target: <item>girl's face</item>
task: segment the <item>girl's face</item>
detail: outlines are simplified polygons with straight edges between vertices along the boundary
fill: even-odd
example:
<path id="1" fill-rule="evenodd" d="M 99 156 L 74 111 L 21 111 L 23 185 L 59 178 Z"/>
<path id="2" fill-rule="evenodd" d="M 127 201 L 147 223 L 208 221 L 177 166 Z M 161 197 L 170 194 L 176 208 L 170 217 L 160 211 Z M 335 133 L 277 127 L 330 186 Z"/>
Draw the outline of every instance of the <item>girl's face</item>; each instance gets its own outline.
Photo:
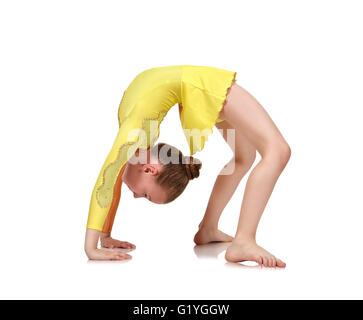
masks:
<path id="1" fill-rule="evenodd" d="M 158 184 L 156 180 L 159 173 L 162 169 L 162 165 L 160 164 L 149 163 L 143 164 L 138 163 L 134 164 L 127 162 L 122 178 L 123 184 L 124 182 L 133 193 L 135 198 L 139 198 L 143 197 L 154 203 L 161 204 L 165 203 L 167 199 L 167 194 L 162 187 Z"/>

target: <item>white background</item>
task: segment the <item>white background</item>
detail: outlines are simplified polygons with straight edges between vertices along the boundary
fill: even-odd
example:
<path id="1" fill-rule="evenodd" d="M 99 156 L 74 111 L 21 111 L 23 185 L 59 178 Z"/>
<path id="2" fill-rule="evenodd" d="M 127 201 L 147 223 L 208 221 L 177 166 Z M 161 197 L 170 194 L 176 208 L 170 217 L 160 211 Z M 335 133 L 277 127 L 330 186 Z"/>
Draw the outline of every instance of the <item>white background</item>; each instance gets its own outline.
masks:
<path id="1" fill-rule="evenodd" d="M 20 298 L 181 299 L 309 299 L 363 298 L 362 258 L 362 107 L 363 58 L 362 35 L 363 27 L 361 1 L 87 1 L 2 1 L 0 7 L 0 55 L 1 213 L 0 298 Z M 225 264 L 223 247 L 194 248 L 193 236 L 203 215 L 217 174 L 233 154 L 215 127 L 203 151 L 194 155 L 203 161 L 201 174 L 176 201 L 165 206 L 153 204 L 142 198 L 135 200 L 126 186 L 122 190 L 122 197 L 113 230 L 113 237 L 137 244 L 129 262 L 89 262 L 83 250 L 84 235 L 92 189 L 118 131 L 117 109 L 123 92 L 135 76 L 148 68 L 181 64 L 213 66 L 237 72 L 237 82 L 251 93 L 263 105 L 277 125 L 292 149 L 291 159 L 278 181 L 259 225 L 257 242 L 287 263 L 286 270 L 247 267 L 237 264 Z M 187 154 L 188 150 L 178 117 L 176 104 L 162 121 L 160 140 L 175 145 Z M 220 229 L 234 235 L 245 184 L 245 176 L 222 215 Z"/>

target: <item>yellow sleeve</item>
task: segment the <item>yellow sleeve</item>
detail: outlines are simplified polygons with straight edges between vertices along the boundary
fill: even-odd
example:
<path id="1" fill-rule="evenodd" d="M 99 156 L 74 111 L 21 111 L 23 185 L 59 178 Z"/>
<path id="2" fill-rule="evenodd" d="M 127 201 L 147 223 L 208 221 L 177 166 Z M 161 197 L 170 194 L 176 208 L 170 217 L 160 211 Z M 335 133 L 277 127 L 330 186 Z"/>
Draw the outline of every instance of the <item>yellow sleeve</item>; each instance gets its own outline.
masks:
<path id="1" fill-rule="evenodd" d="M 100 172 L 92 193 L 87 224 L 87 228 L 98 230 L 107 233 L 111 232 L 112 226 L 120 199 L 122 183 L 122 175 L 125 169 L 127 162 L 139 147 L 146 148 L 155 143 L 160 131 L 160 124 L 165 116 L 166 112 L 162 110 L 158 113 L 156 117 L 144 118 L 134 115 L 121 122 L 117 136 Z M 139 112 L 139 114 L 144 116 L 145 112 Z M 145 108 L 149 105 L 145 104 Z"/>
<path id="2" fill-rule="evenodd" d="M 93 190 L 90 203 L 87 225 L 87 228 L 98 230 L 107 233 L 111 232 L 115 216 L 118 206 L 121 194 L 122 180 L 122 176 L 126 166 L 127 159 L 122 154 L 123 145 L 120 138 L 121 128 L 109 154 L 104 163 Z"/>

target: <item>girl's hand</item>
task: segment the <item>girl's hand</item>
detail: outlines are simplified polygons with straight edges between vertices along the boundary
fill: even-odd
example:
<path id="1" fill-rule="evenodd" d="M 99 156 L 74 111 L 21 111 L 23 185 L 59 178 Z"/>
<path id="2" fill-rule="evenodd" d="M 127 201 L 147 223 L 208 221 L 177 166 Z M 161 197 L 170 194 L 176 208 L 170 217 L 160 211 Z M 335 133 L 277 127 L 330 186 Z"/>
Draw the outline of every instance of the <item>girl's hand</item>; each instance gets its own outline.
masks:
<path id="1" fill-rule="evenodd" d="M 84 248 L 87 255 L 90 260 L 124 260 L 132 258 L 130 255 L 118 249 L 111 249 L 116 247 L 121 248 L 126 248 L 132 250 L 136 248 L 133 244 L 112 239 L 109 233 L 104 233 L 100 231 L 92 229 L 87 228 L 86 231 L 85 244 Z M 101 240 L 101 246 L 112 248 L 110 249 L 97 249 L 99 237 Z"/>
<path id="2" fill-rule="evenodd" d="M 92 260 L 124 260 L 131 259 L 132 257 L 126 253 L 116 249 L 114 250 L 109 250 L 96 249 L 89 251 L 87 254 L 89 259 Z"/>
<path id="3" fill-rule="evenodd" d="M 133 250 L 136 249 L 136 246 L 126 241 L 121 241 L 114 239 L 109 236 L 105 236 L 107 237 L 101 237 L 101 246 L 105 248 L 112 248 L 110 249 L 117 248 L 121 248 Z"/>

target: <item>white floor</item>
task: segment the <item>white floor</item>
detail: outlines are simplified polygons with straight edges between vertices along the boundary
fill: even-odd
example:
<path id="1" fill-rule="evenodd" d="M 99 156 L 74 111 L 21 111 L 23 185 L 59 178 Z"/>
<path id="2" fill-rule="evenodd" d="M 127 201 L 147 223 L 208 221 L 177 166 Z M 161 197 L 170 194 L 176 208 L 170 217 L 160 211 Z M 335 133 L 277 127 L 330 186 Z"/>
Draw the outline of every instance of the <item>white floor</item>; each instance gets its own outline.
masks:
<path id="1" fill-rule="evenodd" d="M 363 298 L 361 269 L 362 261 L 361 256 L 352 256 L 350 252 L 341 256 L 329 253 L 320 248 L 321 252 L 313 254 L 299 250 L 282 250 L 288 265 L 286 269 L 268 269 L 255 266 L 251 262 L 246 265 L 225 263 L 223 256 L 225 244 L 213 244 L 195 248 L 190 242 L 180 246 L 171 242 L 163 242 L 157 238 L 139 244 L 139 248 L 133 253 L 133 259 L 126 262 L 100 262 L 88 261 L 79 249 L 79 244 L 74 246 L 73 251 L 45 248 L 33 242 L 5 250 L 5 254 L 12 259 L 2 259 L 1 274 L 1 298 L 62 299 L 181 299 L 304 299 Z"/>

